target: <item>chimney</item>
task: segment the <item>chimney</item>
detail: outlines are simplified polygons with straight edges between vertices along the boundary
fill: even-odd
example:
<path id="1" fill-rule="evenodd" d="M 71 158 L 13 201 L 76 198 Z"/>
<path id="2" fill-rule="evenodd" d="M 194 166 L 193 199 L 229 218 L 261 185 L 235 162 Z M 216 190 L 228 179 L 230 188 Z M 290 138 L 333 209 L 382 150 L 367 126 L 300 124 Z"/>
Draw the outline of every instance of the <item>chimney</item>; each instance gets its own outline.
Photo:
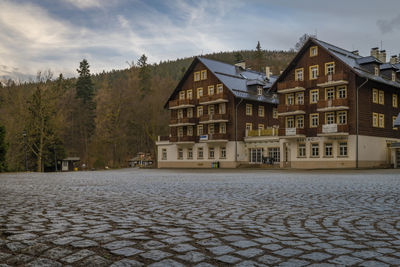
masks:
<path id="1" fill-rule="evenodd" d="M 386 52 L 385 50 L 381 50 L 379 53 L 379 58 L 378 58 L 382 63 L 386 63 Z"/>
<path id="2" fill-rule="evenodd" d="M 358 57 L 359 53 L 359 50 L 355 50 L 351 52 L 353 53 L 351 54 L 357 55 Z"/>
<path id="3" fill-rule="evenodd" d="M 267 66 L 265 67 L 265 71 L 267 79 L 270 79 L 270 77 L 272 74 L 271 70 L 270 72 L 270 68 L 271 67 Z"/>
<path id="4" fill-rule="evenodd" d="M 245 61 L 242 61 L 238 62 L 234 65 L 237 67 L 244 69 L 246 69 L 246 62 Z"/>
<path id="5" fill-rule="evenodd" d="M 390 64 L 397 64 L 398 63 L 398 59 L 397 55 L 392 55 L 394 56 L 391 56 L 390 60 Z"/>
<path id="6" fill-rule="evenodd" d="M 378 59 L 379 53 L 379 48 L 377 47 L 373 48 L 371 50 L 371 56 L 372 56 Z"/>

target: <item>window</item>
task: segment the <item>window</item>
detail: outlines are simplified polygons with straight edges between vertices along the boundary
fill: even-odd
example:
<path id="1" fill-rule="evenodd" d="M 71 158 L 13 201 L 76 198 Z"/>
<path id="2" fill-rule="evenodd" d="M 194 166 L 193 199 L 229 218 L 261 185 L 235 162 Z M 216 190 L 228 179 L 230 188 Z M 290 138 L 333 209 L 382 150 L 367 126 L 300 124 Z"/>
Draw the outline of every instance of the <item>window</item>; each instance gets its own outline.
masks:
<path id="1" fill-rule="evenodd" d="M 348 155 L 348 151 L 347 142 L 340 142 L 339 145 L 339 156 L 342 157 L 347 157 Z"/>
<path id="2" fill-rule="evenodd" d="M 373 113 L 372 116 L 372 123 L 373 127 L 379 127 L 378 120 L 378 115 L 377 113 Z"/>
<path id="3" fill-rule="evenodd" d="M 223 85 L 221 84 L 217 84 L 216 89 L 216 93 L 218 94 L 222 94 L 223 92 Z"/>
<path id="4" fill-rule="evenodd" d="M 384 104 L 384 91 L 380 90 L 379 91 L 379 97 L 378 101 L 379 99 L 379 104 L 385 105 Z"/>
<path id="5" fill-rule="evenodd" d="M 203 88 L 197 88 L 197 97 L 198 99 L 203 96 Z"/>
<path id="6" fill-rule="evenodd" d="M 329 113 L 325 113 L 325 124 L 334 124 L 335 122 L 335 113 L 333 112 L 327 112 Z"/>
<path id="7" fill-rule="evenodd" d="M 375 66 L 374 67 L 374 74 L 375 76 L 379 76 L 379 67 Z"/>
<path id="8" fill-rule="evenodd" d="M 341 86 L 337 87 L 337 98 L 339 99 L 343 99 L 347 98 L 347 87 L 345 86 Z"/>
<path id="9" fill-rule="evenodd" d="M 201 80 L 206 80 L 207 78 L 207 70 L 202 70 L 201 73 Z"/>
<path id="10" fill-rule="evenodd" d="M 303 74 L 304 70 L 303 68 L 298 68 L 300 69 L 296 69 L 295 72 L 295 80 L 298 81 L 303 81 L 304 79 L 304 78 Z"/>
<path id="11" fill-rule="evenodd" d="M 333 100 L 335 95 L 335 88 L 326 88 L 325 91 L 325 100 Z"/>
<path id="12" fill-rule="evenodd" d="M 178 127 L 178 137 L 183 137 L 183 127 Z"/>
<path id="13" fill-rule="evenodd" d="M 373 89 L 372 92 L 372 102 L 374 103 L 378 103 L 378 91 L 377 89 Z"/>
<path id="14" fill-rule="evenodd" d="M 187 117 L 189 118 L 193 118 L 193 108 L 188 108 L 187 111 Z"/>
<path id="15" fill-rule="evenodd" d="M 181 160 L 183 159 L 183 150 L 184 149 L 180 148 L 178 150 L 178 159 Z"/>
<path id="16" fill-rule="evenodd" d="M 167 150 L 166 149 L 162 149 L 162 160 L 167 160 Z"/>
<path id="17" fill-rule="evenodd" d="M 393 94 L 392 97 L 392 106 L 396 108 L 398 107 L 398 95 L 397 94 Z"/>
<path id="18" fill-rule="evenodd" d="M 194 81 L 199 81 L 200 79 L 200 72 L 194 72 Z"/>
<path id="19" fill-rule="evenodd" d="M 214 159 L 215 155 L 215 151 L 214 148 L 210 147 L 209 150 L 209 159 Z"/>
<path id="20" fill-rule="evenodd" d="M 268 156 L 273 159 L 274 162 L 280 162 L 280 148 L 278 147 L 271 147 L 273 148 L 268 148 Z"/>
<path id="21" fill-rule="evenodd" d="M 311 47 L 310 48 L 310 57 L 317 56 L 318 54 L 318 48 L 317 46 L 313 46 Z"/>
<path id="22" fill-rule="evenodd" d="M 183 109 L 179 109 L 177 113 L 177 117 L 178 119 L 182 119 L 183 117 Z"/>
<path id="23" fill-rule="evenodd" d="M 317 143 L 312 143 L 311 146 L 311 157 L 319 157 L 319 144 Z"/>
<path id="24" fill-rule="evenodd" d="M 208 127 L 208 134 L 214 134 L 215 130 L 215 128 L 214 124 L 209 124 Z"/>
<path id="25" fill-rule="evenodd" d="M 261 96 L 262 94 L 263 96 L 263 91 L 262 87 L 257 87 L 257 95 Z"/>
<path id="26" fill-rule="evenodd" d="M 331 75 L 335 73 L 335 63 L 333 62 L 328 62 L 330 63 L 325 63 L 325 75 Z"/>
<path id="27" fill-rule="evenodd" d="M 192 100 L 193 98 L 193 93 L 192 89 L 191 89 L 187 91 L 187 99 L 188 99 Z"/>
<path id="28" fill-rule="evenodd" d="M 347 124 L 347 111 L 339 111 L 337 114 L 337 122 L 339 125 L 343 125 Z"/>
<path id="29" fill-rule="evenodd" d="M 193 126 L 188 126 L 187 129 L 187 136 L 193 136 Z"/>
<path id="30" fill-rule="evenodd" d="M 333 157 L 333 147 L 332 143 L 325 143 L 325 157 Z"/>
<path id="31" fill-rule="evenodd" d="M 311 66 L 309 67 L 310 73 L 310 80 L 313 80 L 318 78 L 319 73 L 318 69 L 318 65 L 313 65 L 315 66 Z"/>
<path id="32" fill-rule="evenodd" d="M 298 128 L 302 128 L 300 129 L 304 128 L 304 116 L 300 115 L 302 116 L 296 116 L 296 127 Z"/>
<path id="33" fill-rule="evenodd" d="M 294 103 L 294 94 L 286 94 L 286 105 L 293 105 Z"/>
<path id="34" fill-rule="evenodd" d="M 221 147 L 220 150 L 220 158 L 222 159 L 226 159 L 226 148 L 225 147 Z"/>
<path id="35" fill-rule="evenodd" d="M 250 150 L 250 163 L 258 163 L 258 164 L 262 163 L 262 159 L 263 149 L 261 148 L 253 148 L 251 149 Z"/>
<path id="36" fill-rule="evenodd" d="M 301 157 L 306 157 L 306 144 L 304 143 L 299 143 L 298 146 L 298 155 L 296 156 Z"/>
<path id="37" fill-rule="evenodd" d="M 258 124 L 258 130 L 264 130 L 264 124 Z"/>
<path id="38" fill-rule="evenodd" d="M 264 106 L 259 106 L 258 109 L 258 116 L 260 117 L 264 117 Z"/>
<path id="39" fill-rule="evenodd" d="M 203 152 L 203 148 L 201 147 L 198 148 L 197 158 L 199 159 L 203 159 L 203 155 L 204 157 Z"/>
<path id="40" fill-rule="evenodd" d="M 379 126 L 380 128 L 384 128 L 385 127 L 384 120 L 384 114 L 379 114 Z"/>
<path id="41" fill-rule="evenodd" d="M 298 92 L 300 93 L 296 93 L 296 104 L 299 105 L 303 105 L 304 103 L 304 93 L 302 92 Z"/>
<path id="42" fill-rule="evenodd" d="M 219 131 L 221 134 L 225 134 L 226 132 L 226 123 L 220 123 L 219 126 Z"/>
<path id="43" fill-rule="evenodd" d="M 191 148 L 188 149 L 187 158 L 189 159 L 193 159 L 193 149 Z"/>
<path id="44" fill-rule="evenodd" d="M 251 131 L 252 129 L 252 123 L 246 123 L 246 131 Z"/>
<path id="45" fill-rule="evenodd" d="M 273 118 L 276 119 L 278 118 L 278 115 L 277 108 L 273 108 Z"/>
<path id="46" fill-rule="evenodd" d="M 250 104 L 246 104 L 246 115 L 251 116 L 252 116 L 252 105 Z"/>
<path id="47" fill-rule="evenodd" d="M 394 116 L 392 118 L 392 124 L 393 130 L 398 130 L 398 128 L 394 126 L 396 118 L 398 117 Z"/>
<path id="48" fill-rule="evenodd" d="M 203 106 L 198 106 L 197 109 L 197 117 L 199 118 L 203 116 Z"/>
<path id="49" fill-rule="evenodd" d="M 212 85 L 213 86 L 208 86 L 208 95 L 210 96 L 214 95 L 214 86 Z"/>
<path id="50" fill-rule="evenodd" d="M 197 128 L 197 134 L 198 136 L 203 135 L 203 125 L 198 125 Z"/>
<path id="51" fill-rule="evenodd" d="M 310 103 L 317 103 L 319 99 L 319 91 L 318 89 L 314 89 L 310 91 Z"/>
<path id="52" fill-rule="evenodd" d="M 215 113 L 214 105 L 209 105 L 208 108 L 208 114 L 210 115 L 214 115 Z"/>
<path id="53" fill-rule="evenodd" d="M 179 94 L 179 100 L 184 100 L 185 98 L 185 91 L 181 91 Z"/>
<path id="54" fill-rule="evenodd" d="M 319 114 L 317 113 L 313 113 L 315 114 L 310 114 L 310 128 L 313 128 L 318 127 L 319 121 Z"/>
<path id="55" fill-rule="evenodd" d="M 226 112 L 226 104 L 225 103 L 221 103 L 220 105 L 219 103 L 219 114 L 225 114 Z"/>
<path id="56" fill-rule="evenodd" d="M 396 81 L 396 72 L 392 71 L 392 81 Z"/>
<path id="57" fill-rule="evenodd" d="M 295 127 L 294 122 L 294 118 L 293 116 L 290 116 L 286 117 L 286 128 L 293 128 Z"/>

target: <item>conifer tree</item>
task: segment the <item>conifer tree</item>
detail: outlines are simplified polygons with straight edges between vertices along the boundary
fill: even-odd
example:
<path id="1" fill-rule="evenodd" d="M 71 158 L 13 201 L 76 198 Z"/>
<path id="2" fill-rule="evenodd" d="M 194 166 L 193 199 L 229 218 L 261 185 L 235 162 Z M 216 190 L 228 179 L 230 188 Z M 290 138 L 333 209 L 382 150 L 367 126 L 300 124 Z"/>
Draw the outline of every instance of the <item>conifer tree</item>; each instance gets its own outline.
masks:
<path id="1" fill-rule="evenodd" d="M 262 71 L 263 66 L 262 66 L 264 59 L 264 54 L 262 50 L 261 51 L 261 46 L 259 40 L 256 47 L 255 58 L 255 63 L 254 70 L 258 71 Z"/>
<path id="2" fill-rule="evenodd" d="M 139 73 L 139 82 L 140 90 L 142 94 L 143 97 L 151 92 L 151 79 L 152 79 L 151 75 L 151 71 L 150 67 L 147 62 L 147 58 L 144 53 L 138 61 Z"/>
<path id="3" fill-rule="evenodd" d="M 7 170 L 7 164 L 6 159 L 7 147 L 5 139 L 5 133 L 6 135 L 5 127 L 1 125 L 0 126 L 0 172 L 3 172 Z"/>

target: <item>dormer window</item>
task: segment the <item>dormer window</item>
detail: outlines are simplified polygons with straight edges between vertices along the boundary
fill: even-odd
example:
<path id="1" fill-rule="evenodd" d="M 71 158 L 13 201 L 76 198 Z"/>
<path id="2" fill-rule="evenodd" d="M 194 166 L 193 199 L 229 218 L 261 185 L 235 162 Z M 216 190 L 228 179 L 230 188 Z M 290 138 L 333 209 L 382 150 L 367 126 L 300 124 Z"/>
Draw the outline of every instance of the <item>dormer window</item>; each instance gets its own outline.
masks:
<path id="1" fill-rule="evenodd" d="M 392 71 L 392 81 L 396 81 L 396 72 Z"/>
<path id="2" fill-rule="evenodd" d="M 312 46 L 310 49 L 310 57 L 317 56 L 318 54 L 318 47 L 316 46 Z"/>
<path id="3" fill-rule="evenodd" d="M 379 76 L 379 68 L 380 67 L 376 66 L 374 68 L 374 74 L 375 76 Z"/>
<path id="4" fill-rule="evenodd" d="M 261 96 L 262 94 L 263 96 L 263 91 L 262 87 L 257 87 L 257 95 Z"/>

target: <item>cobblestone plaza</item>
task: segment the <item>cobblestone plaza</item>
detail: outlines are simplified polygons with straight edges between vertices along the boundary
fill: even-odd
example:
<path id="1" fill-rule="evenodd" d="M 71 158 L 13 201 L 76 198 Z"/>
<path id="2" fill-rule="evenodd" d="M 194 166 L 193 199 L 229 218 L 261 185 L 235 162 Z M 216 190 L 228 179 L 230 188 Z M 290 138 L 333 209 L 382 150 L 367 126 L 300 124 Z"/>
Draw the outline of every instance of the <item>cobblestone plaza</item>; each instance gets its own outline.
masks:
<path id="1" fill-rule="evenodd" d="M 0 266 L 177 266 L 328 266 L 345 265 L 368 266 L 400 266 L 400 172 L 395 170 L 303 172 L 287 171 L 227 170 L 178 171 L 126 169 L 117 171 L 61 173 L 0 174 Z"/>

